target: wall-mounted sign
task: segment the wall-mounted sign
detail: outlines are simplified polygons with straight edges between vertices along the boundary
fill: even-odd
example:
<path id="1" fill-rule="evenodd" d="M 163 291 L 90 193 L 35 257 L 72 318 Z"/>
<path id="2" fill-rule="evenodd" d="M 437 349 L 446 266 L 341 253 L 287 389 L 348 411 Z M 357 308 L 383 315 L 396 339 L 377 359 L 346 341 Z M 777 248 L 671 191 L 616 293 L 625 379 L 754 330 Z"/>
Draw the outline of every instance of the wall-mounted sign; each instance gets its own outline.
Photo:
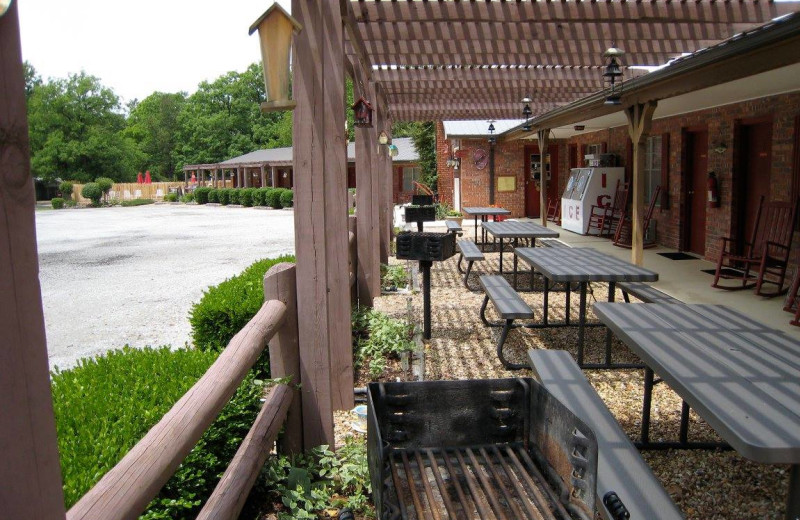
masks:
<path id="1" fill-rule="evenodd" d="M 473 153 L 473 160 L 477 169 L 482 170 L 487 166 L 489 157 L 487 152 L 482 149 L 476 149 Z"/>
<path id="2" fill-rule="evenodd" d="M 496 183 L 497 184 L 496 188 L 498 192 L 509 192 L 516 191 L 516 176 L 501 176 L 497 178 Z"/>

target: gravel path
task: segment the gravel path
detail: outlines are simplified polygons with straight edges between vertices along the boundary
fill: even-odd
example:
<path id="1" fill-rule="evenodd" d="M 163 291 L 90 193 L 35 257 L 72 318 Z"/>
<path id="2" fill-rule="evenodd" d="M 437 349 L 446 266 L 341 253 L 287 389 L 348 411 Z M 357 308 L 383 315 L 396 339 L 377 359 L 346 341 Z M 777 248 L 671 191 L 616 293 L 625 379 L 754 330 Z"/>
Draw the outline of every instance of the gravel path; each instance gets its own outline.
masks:
<path id="1" fill-rule="evenodd" d="M 237 274 L 257 259 L 294 253 L 293 211 L 186 205 L 150 205 L 126 208 L 122 207 L 36 212 L 36 220 L 41 282 L 50 366 L 64 368 L 72 366 L 81 358 L 92 356 L 128 344 L 135 347 L 170 345 L 177 347 L 191 341 L 188 313 L 192 304 L 200 299 L 204 289 Z"/>

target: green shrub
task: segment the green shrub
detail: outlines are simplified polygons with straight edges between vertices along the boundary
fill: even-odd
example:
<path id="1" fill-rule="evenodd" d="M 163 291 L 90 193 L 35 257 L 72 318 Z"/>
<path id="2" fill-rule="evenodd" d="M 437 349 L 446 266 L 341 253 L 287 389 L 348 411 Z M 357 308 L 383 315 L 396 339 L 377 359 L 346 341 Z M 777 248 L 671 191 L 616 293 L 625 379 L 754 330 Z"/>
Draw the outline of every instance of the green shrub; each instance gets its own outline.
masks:
<path id="1" fill-rule="evenodd" d="M 408 281 L 408 276 L 405 267 L 401 264 L 390 265 L 384 264 L 380 264 L 381 280 L 381 286 L 385 288 L 406 288 Z"/>
<path id="2" fill-rule="evenodd" d="M 167 193 L 164 197 L 164 201 L 167 202 L 178 202 L 178 197 L 177 193 Z"/>
<path id="3" fill-rule="evenodd" d="M 352 330 L 354 357 L 354 363 L 358 368 L 366 364 L 372 377 L 377 377 L 385 370 L 387 359 L 392 358 L 398 358 L 402 352 L 412 352 L 415 348 L 415 344 L 412 339 L 412 327 L 402 320 L 392 318 L 382 312 L 364 307 L 353 310 L 352 318 Z"/>
<path id="4" fill-rule="evenodd" d="M 181 202 L 187 203 L 192 202 L 195 200 L 195 196 L 193 192 L 191 192 L 184 194 L 181 198 Z"/>
<path id="5" fill-rule="evenodd" d="M 65 200 L 64 199 L 59 197 L 54 197 L 56 198 L 51 199 L 51 202 L 53 209 L 63 209 L 65 204 Z"/>
<path id="6" fill-rule="evenodd" d="M 209 193 L 208 194 L 208 202 L 211 203 L 218 203 L 219 201 L 219 189 L 211 189 Z"/>
<path id="7" fill-rule="evenodd" d="M 149 199 L 133 199 L 131 200 L 124 200 L 120 203 L 122 207 L 130 207 L 146 205 L 153 204 L 155 200 Z"/>
<path id="8" fill-rule="evenodd" d="M 83 197 L 91 200 L 91 205 L 95 207 L 99 206 L 100 200 L 103 194 L 102 190 L 97 183 L 88 183 L 83 186 L 81 193 Z"/>
<path id="9" fill-rule="evenodd" d="M 108 178 L 104 177 L 98 177 L 95 181 L 100 188 L 103 194 L 103 199 L 107 199 L 108 194 L 113 186 L 114 182 L 113 179 Z"/>
<path id="10" fill-rule="evenodd" d="M 242 189 L 236 188 L 229 190 L 228 195 L 228 203 L 233 205 L 234 204 L 241 204 L 241 195 Z"/>
<path id="11" fill-rule="evenodd" d="M 251 207 L 255 204 L 253 202 L 254 196 L 257 190 L 254 188 L 245 188 L 240 191 L 239 203 L 246 207 Z"/>
<path id="12" fill-rule="evenodd" d="M 68 200 L 72 199 L 73 195 L 73 183 L 68 181 L 64 181 L 59 184 L 59 191 L 64 199 L 68 199 Z"/>
<path id="13" fill-rule="evenodd" d="M 270 191 L 267 195 L 267 205 L 275 209 L 282 209 L 281 200 L 281 192 L 282 188 L 275 188 Z"/>
<path id="14" fill-rule="evenodd" d="M 217 353 L 186 349 L 171 351 L 168 347 L 136 349 L 126 347 L 92 359 L 83 359 L 74 369 L 62 371 L 56 369 L 52 375 L 52 389 L 66 506 L 70 507 L 131 449 L 144 435 L 201 376 L 216 359 Z M 154 519 L 179 518 L 193 518 L 212 491 L 259 411 L 263 390 L 252 374 L 247 376 L 234 396 L 140 518 Z"/>
<path id="15" fill-rule="evenodd" d="M 285 189 L 281 194 L 280 199 L 282 206 L 287 208 L 293 206 L 293 190 L 289 189 Z"/>
<path id="16" fill-rule="evenodd" d="M 265 204 L 264 200 L 266 195 L 266 191 L 269 188 L 265 188 L 257 188 L 253 190 L 252 197 L 252 202 L 253 206 L 262 206 Z"/>
<path id="17" fill-rule="evenodd" d="M 217 196 L 219 204 L 225 205 L 229 204 L 230 198 L 230 193 L 233 189 L 227 188 L 218 190 Z"/>
<path id="18" fill-rule="evenodd" d="M 208 198 L 211 188 L 207 187 L 201 187 L 194 190 L 195 199 L 198 204 L 205 204 L 209 202 L 209 198 Z"/>
<path id="19" fill-rule="evenodd" d="M 204 350 L 220 351 L 225 348 L 230 340 L 257 312 L 263 304 L 263 278 L 267 270 L 273 265 L 280 262 L 294 262 L 294 256 L 284 256 L 274 259 L 265 259 L 254 263 L 240 274 L 208 289 L 199 302 L 193 305 L 190 314 L 190 322 L 192 329 L 192 335 L 195 347 Z"/>

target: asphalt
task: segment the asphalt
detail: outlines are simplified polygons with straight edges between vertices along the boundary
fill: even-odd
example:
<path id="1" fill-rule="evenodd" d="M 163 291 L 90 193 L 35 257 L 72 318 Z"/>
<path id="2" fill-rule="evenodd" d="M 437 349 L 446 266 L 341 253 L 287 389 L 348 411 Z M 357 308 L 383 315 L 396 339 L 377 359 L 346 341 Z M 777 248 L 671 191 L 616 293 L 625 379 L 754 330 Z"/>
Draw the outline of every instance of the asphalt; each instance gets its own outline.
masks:
<path id="1" fill-rule="evenodd" d="M 192 304 L 202 298 L 203 290 L 239 273 L 256 260 L 295 252 L 293 211 L 187 205 L 150 205 L 146 206 L 36 211 L 36 223 L 42 293 L 50 367 L 71 368 L 81 357 L 89 357 L 128 344 L 134 347 L 168 345 L 179 347 L 191 341 L 188 315 Z"/>

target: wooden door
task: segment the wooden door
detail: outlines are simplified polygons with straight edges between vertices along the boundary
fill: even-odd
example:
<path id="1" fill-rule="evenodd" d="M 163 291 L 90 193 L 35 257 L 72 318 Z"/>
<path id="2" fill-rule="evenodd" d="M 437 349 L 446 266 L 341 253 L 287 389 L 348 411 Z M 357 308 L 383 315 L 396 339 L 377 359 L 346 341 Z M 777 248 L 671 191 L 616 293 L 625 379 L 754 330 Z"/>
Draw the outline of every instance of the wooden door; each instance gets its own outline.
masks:
<path id="1" fill-rule="evenodd" d="M 539 154 L 539 149 L 538 145 L 524 146 L 525 197 L 525 213 L 528 218 L 537 218 L 541 216 L 540 211 L 540 191 L 538 188 L 538 183 L 533 180 L 533 176 L 531 156 Z M 558 144 L 548 145 L 548 150 L 550 165 L 550 174 L 548 184 L 548 200 L 560 197 L 558 185 Z"/>
<path id="2" fill-rule="evenodd" d="M 704 256 L 706 244 L 706 223 L 708 156 L 708 130 L 703 130 L 684 132 L 685 160 L 684 177 L 684 190 L 686 214 L 684 221 L 684 250 Z"/>
<path id="3" fill-rule="evenodd" d="M 735 171 L 737 179 L 738 195 L 737 216 L 735 230 L 737 235 L 748 241 L 752 234 L 756 214 L 761 196 L 770 201 L 771 159 L 771 145 L 772 121 L 768 120 L 739 126 Z"/>

